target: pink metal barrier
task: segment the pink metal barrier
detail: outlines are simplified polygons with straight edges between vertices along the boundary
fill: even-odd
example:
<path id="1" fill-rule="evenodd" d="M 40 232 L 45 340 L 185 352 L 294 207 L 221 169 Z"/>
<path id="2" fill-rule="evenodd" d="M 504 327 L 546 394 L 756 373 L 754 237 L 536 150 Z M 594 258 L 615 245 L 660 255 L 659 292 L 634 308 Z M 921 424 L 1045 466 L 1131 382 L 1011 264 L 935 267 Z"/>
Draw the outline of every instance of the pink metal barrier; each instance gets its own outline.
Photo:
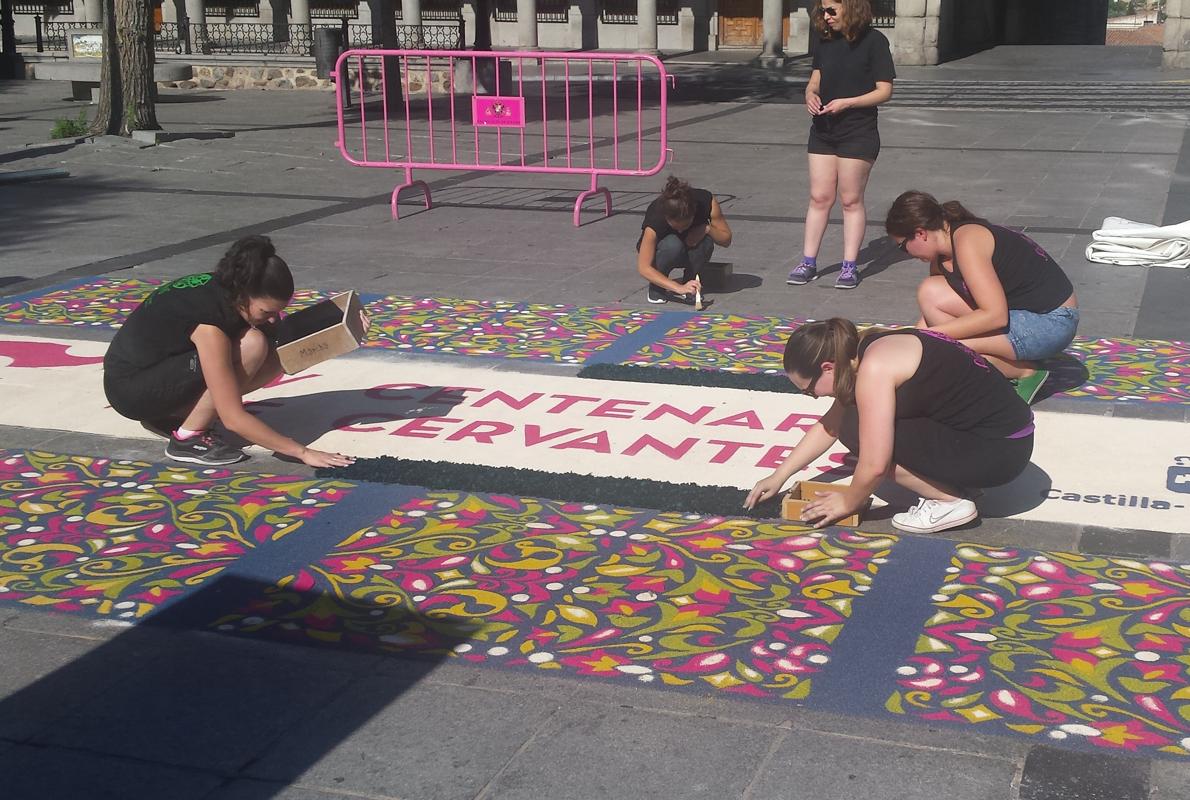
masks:
<path id="1" fill-rule="evenodd" d="M 667 92 L 672 78 L 657 58 L 642 54 L 619 54 L 445 50 L 349 50 L 336 63 L 339 152 L 353 165 L 404 170 L 405 181 L 393 190 L 391 204 L 393 219 L 399 218 L 398 197 L 406 188 L 419 187 L 427 210 L 432 207 L 430 188 L 423 180 L 413 180 L 413 170 L 422 169 L 589 175 L 590 185 L 574 201 L 573 222 L 579 226 L 583 202 L 597 194 L 603 194 L 605 217 L 611 213 L 611 192 L 598 184 L 600 176 L 648 176 L 658 173 L 667 161 Z"/>

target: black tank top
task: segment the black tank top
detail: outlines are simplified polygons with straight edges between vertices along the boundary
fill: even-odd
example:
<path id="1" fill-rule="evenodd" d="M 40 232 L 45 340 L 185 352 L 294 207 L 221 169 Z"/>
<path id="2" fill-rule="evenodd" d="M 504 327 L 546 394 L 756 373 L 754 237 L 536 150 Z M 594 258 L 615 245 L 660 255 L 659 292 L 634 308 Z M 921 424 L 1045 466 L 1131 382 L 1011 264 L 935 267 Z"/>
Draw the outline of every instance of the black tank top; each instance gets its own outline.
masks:
<path id="1" fill-rule="evenodd" d="M 897 388 L 895 417 L 899 419 L 925 417 L 957 430 L 967 431 L 986 438 L 1006 438 L 1022 432 L 1032 421 L 1031 409 L 1018 395 L 1008 380 L 981 356 L 960 343 L 943 334 L 915 329 L 905 329 L 867 336 L 859 345 L 858 354 L 861 362 L 870 343 L 886 336 L 903 335 L 917 336 L 922 346 L 921 361 L 915 373 Z"/>
<path id="2" fill-rule="evenodd" d="M 954 224 L 951 231 L 951 238 L 962 226 L 974 224 L 987 229 L 994 237 L 992 265 L 1004 290 L 1009 309 L 1046 313 L 1062 305 L 1073 294 L 1073 286 L 1061 268 L 1046 251 L 1025 235 L 981 220 L 970 220 Z M 942 274 L 953 290 L 971 304 L 975 305 L 963 277 L 956 251 L 952 271 L 942 270 Z"/>

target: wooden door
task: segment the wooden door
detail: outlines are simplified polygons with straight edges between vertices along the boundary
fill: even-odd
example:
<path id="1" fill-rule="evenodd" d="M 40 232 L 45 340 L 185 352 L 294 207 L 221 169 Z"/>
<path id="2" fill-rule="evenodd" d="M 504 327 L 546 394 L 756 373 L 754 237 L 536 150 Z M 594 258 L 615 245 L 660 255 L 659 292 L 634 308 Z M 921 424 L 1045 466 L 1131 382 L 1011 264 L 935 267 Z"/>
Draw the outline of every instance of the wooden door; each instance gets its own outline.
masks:
<path id="1" fill-rule="evenodd" d="M 763 43 L 762 8 L 764 0 L 718 0 L 719 24 L 719 47 L 739 47 L 760 48 Z"/>

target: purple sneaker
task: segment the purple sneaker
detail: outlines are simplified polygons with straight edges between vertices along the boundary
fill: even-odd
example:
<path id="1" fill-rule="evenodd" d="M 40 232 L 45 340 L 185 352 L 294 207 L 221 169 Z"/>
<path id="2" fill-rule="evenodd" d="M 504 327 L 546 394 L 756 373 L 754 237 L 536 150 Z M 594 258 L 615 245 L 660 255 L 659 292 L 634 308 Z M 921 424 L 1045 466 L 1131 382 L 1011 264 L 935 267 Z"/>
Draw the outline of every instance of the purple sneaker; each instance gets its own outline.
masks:
<path id="1" fill-rule="evenodd" d="M 792 285 L 803 285 L 817 278 L 817 271 L 816 267 L 803 262 L 791 270 L 787 279 L 787 284 Z"/>
<path id="2" fill-rule="evenodd" d="M 834 285 L 835 289 L 854 289 L 859 285 L 860 281 L 857 266 L 853 265 L 845 264 L 841 268 Z"/>

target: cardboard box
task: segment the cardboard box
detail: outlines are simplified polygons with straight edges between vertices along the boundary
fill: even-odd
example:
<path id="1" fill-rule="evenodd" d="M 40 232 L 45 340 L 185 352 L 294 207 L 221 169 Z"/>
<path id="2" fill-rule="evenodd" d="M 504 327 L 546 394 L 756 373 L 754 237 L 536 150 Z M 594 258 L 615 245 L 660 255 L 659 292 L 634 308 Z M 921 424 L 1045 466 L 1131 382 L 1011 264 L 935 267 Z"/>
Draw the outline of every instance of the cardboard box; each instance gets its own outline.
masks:
<path id="1" fill-rule="evenodd" d="M 362 306 L 355 291 L 349 291 L 287 316 L 278 323 L 275 340 L 281 364 L 286 374 L 294 374 L 328 359 L 353 351 L 361 345 L 366 334 L 361 317 Z"/>
<path id="2" fill-rule="evenodd" d="M 803 481 L 794 484 L 790 491 L 786 495 L 782 502 L 782 519 L 801 523 L 801 511 L 809 501 L 813 500 L 818 492 L 841 492 L 850 487 L 846 484 L 839 484 L 811 481 Z M 870 497 L 858 512 L 833 523 L 840 526 L 849 527 L 858 525 L 870 505 Z"/>
<path id="3" fill-rule="evenodd" d="M 730 285 L 733 273 L 733 262 L 723 262 L 711 261 L 704 265 L 699 274 L 704 290 L 713 291 L 725 291 Z"/>

